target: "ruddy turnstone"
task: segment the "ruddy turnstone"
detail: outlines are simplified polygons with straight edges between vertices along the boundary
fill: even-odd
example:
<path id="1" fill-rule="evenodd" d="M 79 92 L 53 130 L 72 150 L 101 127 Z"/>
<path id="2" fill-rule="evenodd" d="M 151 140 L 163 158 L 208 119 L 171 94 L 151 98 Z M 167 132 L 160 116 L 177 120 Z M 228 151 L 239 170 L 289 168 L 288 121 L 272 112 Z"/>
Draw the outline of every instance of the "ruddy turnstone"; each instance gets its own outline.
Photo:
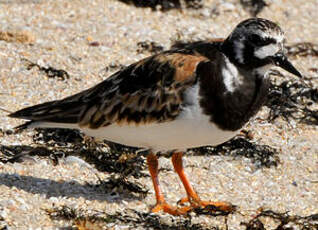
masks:
<path id="1" fill-rule="evenodd" d="M 235 136 L 243 126 L 260 108 L 265 100 L 268 93 L 269 83 L 267 72 L 271 66 L 276 65 L 301 78 L 301 75 L 286 58 L 283 49 L 283 33 L 279 26 L 269 20 L 258 18 L 252 18 L 241 22 L 225 40 L 203 41 L 175 45 L 172 49 L 149 57 L 130 65 L 114 74 L 99 84 L 89 89 L 61 100 L 52 101 L 23 109 L 9 115 L 10 117 L 31 120 L 24 125 L 28 127 L 48 127 L 78 129 L 91 136 L 100 138 L 130 146 L 150 149 L 147 160 L 155 192 L 157 202 L 152 211 L 157 212 L 161 210 L 174 215 L 182 215 L 195 208 L 211 205 L 219 210 L 229 212 L 234 208 L 230 203 L 222 202 L 202 201 L 188 181 L 182 165 L 182 154 L 188 148 L 220 144 Z M 187 197 L 181 200 L 182 203 L 189 202 L 189 206 L 178 207 L 169 205 L 165 200 L 159 185 L 158 174 L 158 162 L 155 152 L 173 150 L 172 162 L 175 170 L 179 176 L 187 193 Z"/>

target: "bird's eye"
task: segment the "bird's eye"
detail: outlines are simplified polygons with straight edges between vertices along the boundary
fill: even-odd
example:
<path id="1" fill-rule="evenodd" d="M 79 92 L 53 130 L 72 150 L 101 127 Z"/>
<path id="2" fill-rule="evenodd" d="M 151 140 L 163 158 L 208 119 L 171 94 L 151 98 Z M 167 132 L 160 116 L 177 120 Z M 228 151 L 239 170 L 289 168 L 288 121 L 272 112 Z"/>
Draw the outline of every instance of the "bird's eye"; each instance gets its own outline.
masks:
<path id="1" fill-rule="evenodd" d="M 249 38 L 250 42 L 252 42 L 254 45 L 259 46 L 260 46 L 264 45 L 264 41 L 260 36 L 256 34 L 252 34 Z"/>

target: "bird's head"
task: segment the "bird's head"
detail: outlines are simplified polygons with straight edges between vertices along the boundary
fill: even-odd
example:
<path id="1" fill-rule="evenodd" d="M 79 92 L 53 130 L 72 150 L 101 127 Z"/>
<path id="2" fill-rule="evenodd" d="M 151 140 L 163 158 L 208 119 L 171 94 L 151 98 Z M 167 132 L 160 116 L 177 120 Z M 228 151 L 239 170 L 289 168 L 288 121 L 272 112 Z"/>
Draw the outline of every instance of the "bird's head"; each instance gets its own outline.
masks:
<path id="1" fill-rule="evenodd" d="M 266 72 L 272 65 L 276 65 L 297 76 L 301 77 L 300 73 L 288 60 L 284 52 L 284 34 L 280 27 L 272 21 L 260 18 L 252 18 L 244 21 L 239 24 L 224 42 L 223 47 L 225 53 L 230 59 L 233 62 L 239 66 L 246 69 L 252 69 L 259 72 Z"/>

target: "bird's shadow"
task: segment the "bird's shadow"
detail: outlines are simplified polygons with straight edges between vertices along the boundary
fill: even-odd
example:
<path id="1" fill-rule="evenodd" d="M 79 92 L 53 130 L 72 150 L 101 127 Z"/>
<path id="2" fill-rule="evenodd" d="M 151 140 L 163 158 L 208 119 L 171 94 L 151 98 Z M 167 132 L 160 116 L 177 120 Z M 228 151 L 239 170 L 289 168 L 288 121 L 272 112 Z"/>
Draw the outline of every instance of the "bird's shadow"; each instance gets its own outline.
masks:
<path id="1" fill-rule="evenodd" d="M 15 174 L 0 173 L 0 185 L 4 185 L 8 187 L 15 187 L 34 194 L 44 194 L 47 198 L 60 196 L 67 197 L 83 197 L 89 200 L 98 200 L 103 201 L 116 202 L 116 197 L 123 199 L 143 199 L 148 191 L 134 179 L 144 176 L 145 163 L 143 158 L 145 154 L 135 154 L 131 157 L 130 155 L 133 149 L 128 149 L 119 145 L 113 146 L 112 150 L 105 151 L 104 144 L 98 144 L 92 149 L 85 144 L 82 137 L 77 131 L 56 129 L 38 129 L 33 137 L 34 142 L 39 145 L 34 147 L 26 145 L 0 145 L 0 162 L 5 163 L 9 163 L 22 162 L 28 160 L 35 161 L 36 158 L 42 158 L 50 159 L 53 164 L 58 164 L 61 158 L 69 156 L 77 156 L 94 165 L 97 170 L 104 172 L 106 171 L 118 177 L 111 177 L 104 181 L 98 181 L 94 184 L 90 183 L 82 184 L 75 181 L 59 181 Z M 276 166 L 278 161 L 276 158 L 278 153 L 266 146 L 258 145 L 250 142 L 242 138 L 236 138 L 224 144 L 213 148 L 202 148 L 192 152 L 195 155 L 214 155 L 218 154 L 251 158 L 253 163 L 260 167 L 267 167 Z M 120 194 L 111 194 L 115 187 Z M 126 157 L 122 158 L 123 154 Z"/>
<path id="2" fill-rule="evenodd" d="M 74 180 L 66 181 L 58 181 L 31 176 L 26 176 L 15 173 L 12 174 L 8 173 L 0 173 L 0 184 L 10 188 L 14 187 L 21 190 L 28 192 L 28 193 L 44 195 L 48 199 L 52 197 L 58 197 L 77 198 L 82 197 L 88 200 L 94 200 L 112 202 L 118 202 L 121 200 L 142 200 L 145 194 L 141 195 L 125 189 L 125 188 L 120 191 L 120 194 L 114 191 L 110 183 L 106 182 L 88 183 L 82 184 Z"/>
<path id="3" fill-rule="evenodd" d="M 31 193 L 38 194 L 45 194 L 48 198 L 57 196 L 70 197 L 83 197 L 92 200 L 108 201 L 111 202 L 116 201 L 116 197 L 123 199 L 143 199 L 148 191 L 133 178 L 126 179 L 131 175 L 136 177 L 142 175 L 142 165 L 143 160 L 138 158 L 136 161 L 141 167 L 137 167 L 130 163 L 130 159 L 127 160 L 117 161 L 121 154 L 110 151 L 103 151 L 104 144 L 97 144 L 93 147 L 89 147 L 90 143 L 85 142 L 82 135 L 78 131 L 62 129 L 40 129 L 33 135 L 33 139 L 37 146 L 21 145 L 0 145 L 0 162 L 5 163 L 11 163 L 31 161 L 31 163 L 36 163 L 38 159 L 49 159 L 51 164 L 56 165 L 65 160 L 70 156 L 75 156 L 74 160 L 83 165 L 81 158 L 90 164 L 95 166 L 96 169 L 102 172 L 108 172 L 111 176 L 104 181 L 100 180 L 95 183 L 91 183 L 81 184 L 75 181 L 59 181 L 15 174 L 8 174 L 0 173 L 0 183 L 9 187 L 16 187 Z M 17 132 L 13 131 L 11 132 L 6 132 L 6 135 L 13 135 Z M 114 189 L 119 192 L 113 193 Z"/>

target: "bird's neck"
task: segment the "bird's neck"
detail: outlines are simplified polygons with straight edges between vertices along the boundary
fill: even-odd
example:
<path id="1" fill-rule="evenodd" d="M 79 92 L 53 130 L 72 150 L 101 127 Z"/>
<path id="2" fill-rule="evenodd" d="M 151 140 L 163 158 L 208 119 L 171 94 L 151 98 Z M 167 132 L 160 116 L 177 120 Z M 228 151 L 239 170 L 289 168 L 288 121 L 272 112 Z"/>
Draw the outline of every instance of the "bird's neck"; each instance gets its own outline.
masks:
<path id="1" fill-rule="evenodd" d="M 240 129 L 260 108 L 266 100 L 269 85 L 267 79 L 255 71 L 245 70 L 237 66 L 233 63 L 224 55 L 217 64 L 218 68 L 216 72 L 206 75 L 200 79 L 200 89 L 201 99 L 200 103 L 205 113 L 210 116 L 212 121 L 216 123 L 221 128 L 225 130 L 231 130 L 231 131 Z"/>
<path id="2" fill-rule="evenodd" d="M 245 59 L 244 49 L 243 45 L 244 46 L 243 42 L 241 43 L 236 43 L 236 44 L 228 38 L 222 43 L 222 44 L 220 47 L 221 52 L 230 60 L 230 62 L 237 66 L 242 67 L 240 68 L 244 67 Z"/>

